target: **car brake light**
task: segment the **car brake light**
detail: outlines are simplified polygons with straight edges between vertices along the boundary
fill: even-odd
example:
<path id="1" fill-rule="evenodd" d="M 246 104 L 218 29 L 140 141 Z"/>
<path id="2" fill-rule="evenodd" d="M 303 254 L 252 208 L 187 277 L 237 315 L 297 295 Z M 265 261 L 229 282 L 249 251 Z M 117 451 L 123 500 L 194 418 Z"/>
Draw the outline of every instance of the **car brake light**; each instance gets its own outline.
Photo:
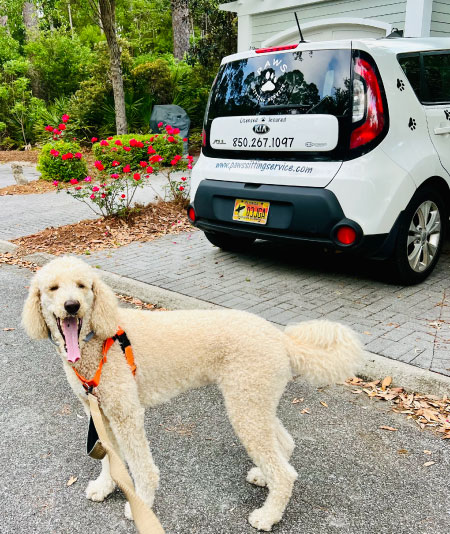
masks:
<path id="1" fill-rule="evenodd" d="M 202 147 L 206 147 L 206 132 L 204 128 L 202 131 Z"/>
<path id="2" fill-rule="evenodd" d="M 297 42 L 297 44 L 282 46 L 275 47 L 265 48 L 256 49 L 255 52 L 259 54 L 261 53 L 278 52 L 278 51 L 291 50 L 297 48 L 298 44 Z"/>
<path id="3" fill-rule="evenodd" d="M 187 212 L 188 217 L 191 223 L 195 222 L 196 216 L 196 214 L 194 208 L 191 206 L 189 206 Z"/>
<path id="4" fill-rule="evenodd" d="M 375 70 L 365 59 L 357 58 L 355 62 L 354 72 L 360 77 L 355 77 L 353 85 L 353 111 L 352 122 L 356 123 L 363 119 L 365 114 L 365 120 L 363 124 L 358 127 L 352 132 L 350 140 L 350 148 L 353 149 L 368 143 L 376 138 L 384 130 L 385 120 L 384 107 L 380 87 Z"/>
<path id="5" fill-rule="evenodd" d="M 349 226 L 343 226 L 338 229 L 338 231 L 336 235 L 337 239 L 340 243 L 345 245 L 349 245 L 355 242 L 356 238 L 356 233 L 354 229 Z"/>

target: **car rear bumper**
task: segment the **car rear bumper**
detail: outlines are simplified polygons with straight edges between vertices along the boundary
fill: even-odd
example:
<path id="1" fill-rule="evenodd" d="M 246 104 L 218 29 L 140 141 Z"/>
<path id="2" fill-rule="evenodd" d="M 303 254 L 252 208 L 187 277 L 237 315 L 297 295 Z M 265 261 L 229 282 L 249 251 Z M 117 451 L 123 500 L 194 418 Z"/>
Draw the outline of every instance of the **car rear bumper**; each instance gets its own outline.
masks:
<path id="1" fill-rule="evenodd" d="M 361 255 L 383 259 L 391 255 L 396 234 L 397 222 L 389 234 L 365 235 L 357 223 L 346 217 L 338 200 L 333 192 L 322 188 L 286 186 L 212 180 L 201 180 L 192 204 L 195 211 L 195 226 L 207 232 L 228 234 L 238 237 L 253 237 L 259 239 L 298 243 L 305 242 L 357 253 Z M 250 200 L 269 201 L 270 205 L 267 223 L 263 225 L 233 220 L 234 203 L 237 198 Z M 337 230 L 342 226 L 349 226 L 355 230 L 356 236 L 354 243 L 347 245 L 340 243 L 337 238 Z"/>

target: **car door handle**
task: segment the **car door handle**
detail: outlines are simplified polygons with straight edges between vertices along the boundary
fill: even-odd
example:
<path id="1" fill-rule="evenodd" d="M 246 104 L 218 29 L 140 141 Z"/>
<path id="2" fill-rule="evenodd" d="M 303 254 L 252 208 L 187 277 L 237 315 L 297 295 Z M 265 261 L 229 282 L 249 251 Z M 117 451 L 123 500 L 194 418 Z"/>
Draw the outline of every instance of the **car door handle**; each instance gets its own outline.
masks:
<path id="1" fill-rule="evenodd" d="M 449 134 L 450 132 L 450 126 L 447 126 L 443 127 L 439 127 L 434 129 L 434 133 L 437 135 Z"/>

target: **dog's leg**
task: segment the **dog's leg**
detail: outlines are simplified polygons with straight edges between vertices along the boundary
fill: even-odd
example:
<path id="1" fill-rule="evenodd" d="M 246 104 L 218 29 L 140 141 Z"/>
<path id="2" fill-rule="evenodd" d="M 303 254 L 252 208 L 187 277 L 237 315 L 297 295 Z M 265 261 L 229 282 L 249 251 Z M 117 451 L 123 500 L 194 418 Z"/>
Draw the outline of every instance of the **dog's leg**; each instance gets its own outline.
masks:
<path id="1" fill-rule="evenodd" d="M 277 438 L 278 444 L 282 453 L 288 462 L 295 447 L 294 441 L 292 437 L 278 418 L 276 418 L 277 428 Z M 267 483 L 265 478 L 260 468 L 255 466 L 249 470 L 246 480 L 250 483 L 255 485 L 265 487 Z"/>
<path id="2" fill-rule="evenodd" d="M 130 402 L 129 397 L 127 404 L 123 402 L 124 397 L 118 394 L 113 403 L 110 396 L 107 402 L 101 402 L 104 412 L 124 458 L 127 463 L 134 481 L 137 495 L 151 508 L 159 481 L 159 471 L 153 460 L 145 433 L 144 426 L 144 411 L 138 402 L 136 397 L 136 402 Z M 130 508 L 126 502 L 125 513 L 128 519 L 132 519 Z M 121 405 L 115 404 L 121 400 Z"/>
<path id="3" fill-rule="evenodd" d="M 91 480 L 88 484 L 86 491 L 86 497 L 93 501 L 99 502 L 103 501 L 106 497 L 114 491 L 116 485 L 111 477 L 110 472 L 110 468 L 108 454 L 102 460 L 102 467 L 101 472 L 99 476 L 96 480 Z"/>
<path id="4" fill-rule="evenodd" d="M 250 514 L 249 521 L 254 528 L 266 531 L 270 531 L 273 525 L 281 520 L 284 511 L 289 501 L 297 474 L 293 467 L 289 464 L 280 446 L 277 435 L 279 431 L 279 424 L 276 417 L 276 408 L 284 385 L 283 380 L 278 381 L 275 379 L 273 383 L 257 384 L 239 384 L 239 376 L 234 374 L 232 379 L 221 381 L 220 387 L 224 395 L 228 416 L 235 431 L 256 466 L 260 468 L 269 490 L 269 494 L 263 506 Z M 242 394 L 244 390 L 246 395 Z"/>

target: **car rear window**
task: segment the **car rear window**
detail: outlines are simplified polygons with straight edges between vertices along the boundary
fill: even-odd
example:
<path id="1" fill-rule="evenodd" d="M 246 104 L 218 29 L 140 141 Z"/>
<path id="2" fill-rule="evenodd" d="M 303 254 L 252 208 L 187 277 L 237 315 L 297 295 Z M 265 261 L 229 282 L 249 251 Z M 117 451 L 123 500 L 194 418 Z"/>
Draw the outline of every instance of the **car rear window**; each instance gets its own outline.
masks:
<path id="1" fill-rule="evenodd" d="M 350 110 L 350 85 L 351 51 L 347 49 L 341 50 L 324 50 L 289 52 L 268 54 L 237 60 L 226 64 L 221 67 L 212 91 L 207 118 L 211 120 L 217 117 L 258 114 L 315 113 L 325 113 L 343 117 Z"/>
<path id="2" fill-rule="evenodd" d="M 424 78 L 426 86 L 425 97 L 426 102 L 433 103 L 450 103 L 450 52 L 445 53 L 439 53 L 423 54 Z"/>

